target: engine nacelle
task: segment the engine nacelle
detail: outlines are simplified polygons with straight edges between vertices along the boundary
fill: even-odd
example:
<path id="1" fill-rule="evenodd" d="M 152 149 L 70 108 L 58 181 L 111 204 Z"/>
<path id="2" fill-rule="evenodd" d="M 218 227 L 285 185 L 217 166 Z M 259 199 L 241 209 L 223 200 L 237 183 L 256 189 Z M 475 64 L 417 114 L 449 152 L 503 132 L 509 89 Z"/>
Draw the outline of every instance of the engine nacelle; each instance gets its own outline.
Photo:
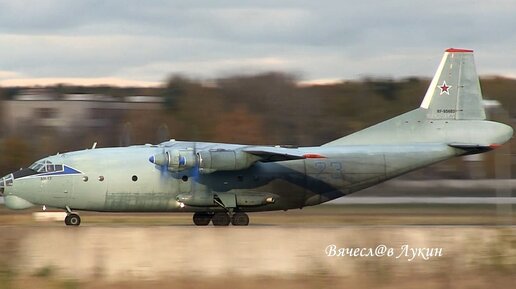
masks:
<path id="1" fill-rule="evenodd" d="M 240 170 L 248 168 L 261 158 L 260 157 L 238 150 L 211 150 L 199 151 L 196 153 L 191 149 L 187 149 L 183 150 L 172 150 L 149 157 L 149 161 L 160 166 L 166 166 L 171 171 L 179 171 L 192 168 L 198 165 L 199 171 L 202 173 L 211 173 L 217 171 L 225 171 Z"/>
<path id="2" fill-rule="evenodd" d="M 196 166 L 197 160 L 196 156 L 193 150 L 172 150 L 168 152 L 167 152 L 169 157 L 168 168 L 174 170 L 179 170 L 191 168 L 195 166 Z"/>
<path id="3" fill-rule="evenodd" d="M 179 171 L 184 169 L 188 169 L 196 166 L 197 158 L 193 150 L 187 150 L 172 150 L 152 156 L 149 159 L 150 162 L 160 166 L 167 166 L 170 171 Z"/>
<path id="4" fill-rule="evenodd" d="M 255 163 L 260 158 L 242 151 L 228 150 L 209 150 L 207 151 L 202 151 L 198 152 L 199 158 L 199 167 L 201 172 L 208 173 L 216 171 L 225 171 L 240 170 L 245 169 L 249 167 Z"/>

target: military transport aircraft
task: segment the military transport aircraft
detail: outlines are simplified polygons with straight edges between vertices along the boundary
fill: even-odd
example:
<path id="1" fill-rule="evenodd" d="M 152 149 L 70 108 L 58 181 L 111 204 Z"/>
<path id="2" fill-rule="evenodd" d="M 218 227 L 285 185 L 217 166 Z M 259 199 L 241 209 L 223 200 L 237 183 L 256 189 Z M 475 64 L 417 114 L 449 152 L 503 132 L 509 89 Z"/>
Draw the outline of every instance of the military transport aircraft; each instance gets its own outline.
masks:
<path id="1" fill-rule="evenodd" d="M 419 108 L 317 147 L 300 147 L 262 146 L 180 141 L 171 140 L 157 145 L 143 145 L 114 148 L 95 148 L 50 156 L 36 162 L 29 167 L 9 174 L 0 180 L 0 192 L 5 196 L 5 205 L 12 209 L 23 209 L 38 205 L 66 210 L 65 225 L 77 226 L 82 222 L 76 211 L 129 212 L 193 212 L 194 225 L 226 226 L 230 224 L 238 226 L 250 224 L 247 212 L 285 210 L 316 205 L 344 196 L 422 167 L 457 156 L 486 152 L 500 146 L 512 137 L 513 129 L 507 125 L 486 120 L 479 81 L 475 68 L 472 50 L 450 48 L 446 50 L 437 71 Z"/>

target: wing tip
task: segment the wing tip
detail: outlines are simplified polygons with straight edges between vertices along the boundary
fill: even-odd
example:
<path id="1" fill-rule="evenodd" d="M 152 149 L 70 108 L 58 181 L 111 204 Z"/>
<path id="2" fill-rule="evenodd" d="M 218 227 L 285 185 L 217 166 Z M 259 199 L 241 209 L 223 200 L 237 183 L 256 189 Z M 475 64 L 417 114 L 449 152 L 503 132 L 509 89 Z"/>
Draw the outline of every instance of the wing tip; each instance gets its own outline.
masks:
<path id="1" fill-rule="evenodd" d="M 455 53 L 457 52 L 462 53 L 460 52 L 465 53 L 470 53 L 474 52 L 474 51 L 470 49 L 466 49 L 452 48 L 448 48 L 450 49 L 446 49 L 445 52 Z"/>

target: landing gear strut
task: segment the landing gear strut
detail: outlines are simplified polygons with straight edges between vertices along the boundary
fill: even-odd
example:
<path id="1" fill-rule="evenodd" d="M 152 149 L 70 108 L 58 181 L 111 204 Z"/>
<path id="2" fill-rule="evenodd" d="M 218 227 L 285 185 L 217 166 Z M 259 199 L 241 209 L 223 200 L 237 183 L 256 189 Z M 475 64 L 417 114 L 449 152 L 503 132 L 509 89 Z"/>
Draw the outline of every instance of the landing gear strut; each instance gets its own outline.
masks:
<path id="1" fill-rule="evenodd" d="M 75 213 L 67 206 L 66 208 L 67 212 L 67 216 L 66 216 L 64 221 L 67 226 L 79 226 L 81 222 L 81 219 L 79 215 Z"/>

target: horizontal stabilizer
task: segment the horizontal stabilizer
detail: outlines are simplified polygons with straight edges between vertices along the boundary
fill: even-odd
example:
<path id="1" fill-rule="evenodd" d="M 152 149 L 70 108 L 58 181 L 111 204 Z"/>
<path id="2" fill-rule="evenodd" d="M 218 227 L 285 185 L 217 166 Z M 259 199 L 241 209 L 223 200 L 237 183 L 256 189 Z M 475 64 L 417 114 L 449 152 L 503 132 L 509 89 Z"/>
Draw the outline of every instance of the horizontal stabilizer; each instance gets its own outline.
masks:
<path id="1" fill-rule="evenodd" d="M 485 152 L 498 148 L 501 145 L 495 144 L 483 144 L 463 143 L 449 143 L 448 146 L 455 148 L 464 150 L 468 153 L 465 154 L 473 154 Z"/>
<path id="2" fill-rule="evenodd" d="M 489 145 L 474 144 L 468 143 L 449 143 L 448 145 L 455 148 L 460 148 L 464 149 L 473 148 L 485 147 L 489 147 Z"/>

